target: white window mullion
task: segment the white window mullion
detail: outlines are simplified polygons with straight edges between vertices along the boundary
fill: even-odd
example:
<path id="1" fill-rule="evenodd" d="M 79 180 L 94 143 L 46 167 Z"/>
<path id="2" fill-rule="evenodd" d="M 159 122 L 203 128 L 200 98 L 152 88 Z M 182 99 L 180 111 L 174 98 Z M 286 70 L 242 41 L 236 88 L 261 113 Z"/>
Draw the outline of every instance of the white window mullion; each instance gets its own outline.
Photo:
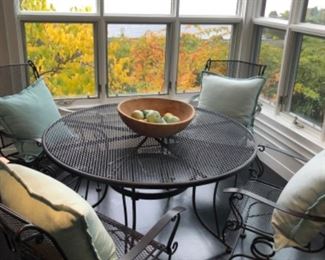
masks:
<path id="1" fill-rule="evenodd" d="M 171 97 L 173 97 L 176 95 L 177 75 L 178 59 L 179 43 L 180 35 L 180 31 L 179 12 L 180 0 L 173 0 L 172 3 L 172 14 L 174 18 L 175 16 L 175 21 L 169 25 L 169 31 L 170 29 L 169 38 L 170 36 L 169 43 L 169 49 L 167 50 L 167 54 L 169 57 L 169 69 L 167 79 L 168 77 L 168 88 L 169 86 L 168 92 Z"/>
<path id="2" fill-rule="evenodd" d="M 98 0 L 99 10 L 100 14 L 100 18 L 97 25 L 97 32 L 95 36 L 95 39 L 97 39 L 97 43 L 98 49 L 96 53 L 96 58 L 98 66 L 97 68 L 99 93 L 99 97 L 102 101 L 106 99 L 107 84 L 107 58 L 106 60 L 107 54 L 106 50 L 107 42 L 107 34 L 106 23 L 104 19 L 104 0 Z"/>
<path id="3" fill-rule="evenodd" d="M 254 18 L 259 16 L 260 14 L 260 8 L 261 2 L 259 1 L 247 1 L 243 19 L 241 26 L 242 27 L 240 31 L 241 32 L 238 36 L 240 40 L 240 43 L 238 47 L 239 51 L 238 56 L 237 56 L 239 60 L 250 61 L 255 59 L 254 55 L 257 55 L 253 52 L 257 49 L 258 45 L 257 36 L 257 29 L 254 25 L 253 20 Z"/>
<path id="4" fill-rule="evenodd" d="M 277 96 L 276 108 L 275 111 L 277 115 L 282 110 L 288 111 L 290 106 L 290 101 L 292 93 L 292 89 L 297 66 L 298 60 L 299 55 L 296 54 L 299 53 L 301 42 L 301 37 L 296 33 L 290 29 L 290 25 L 302 22 L 305 5 L 304 1 L 292 1 L 289 19 L 288 23 L 288 27 L 284 43 L 284 49 L 281 67 L 281 70 L 279 82 Z M 284 104 L 285 100 L 287 101 L 285 107 Z"/>

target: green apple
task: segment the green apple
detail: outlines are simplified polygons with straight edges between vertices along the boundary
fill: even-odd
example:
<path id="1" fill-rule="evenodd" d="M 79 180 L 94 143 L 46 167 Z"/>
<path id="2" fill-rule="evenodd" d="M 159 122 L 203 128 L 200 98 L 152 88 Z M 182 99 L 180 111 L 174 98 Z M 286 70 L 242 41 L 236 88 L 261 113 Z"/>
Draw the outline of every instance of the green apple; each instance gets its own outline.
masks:
<path id="1" fill-rule="evenodd" d="M 146 116 L 147 121 L 153 123 L 160 123 L 161 121 L 161 116 L 159 112 L 154 110 L 151 110 Z"/>
<path id="2" fill-rule="evenodd" d="M 155 110 L 145 109 L 147 110 L 142 110 L 143 113 L 145 118 L 147 117 L 148 113 L 150 113 L 150 112 Z"/>
<path id="3" fill-rule="evenodd" d="M 135 110 L 131 113 L 131 117 L 135 118 L 136 119 L 143 119 L 145 118 L 144 113 L 140 110 Z"/>
<path id="4" fill-rule="evenodd" d="M 164 120 L 168 123 L 172 123 L 179 122 L 180 120 L 179 118 L 171 113 L 166 113 L 163 117 Z"/>

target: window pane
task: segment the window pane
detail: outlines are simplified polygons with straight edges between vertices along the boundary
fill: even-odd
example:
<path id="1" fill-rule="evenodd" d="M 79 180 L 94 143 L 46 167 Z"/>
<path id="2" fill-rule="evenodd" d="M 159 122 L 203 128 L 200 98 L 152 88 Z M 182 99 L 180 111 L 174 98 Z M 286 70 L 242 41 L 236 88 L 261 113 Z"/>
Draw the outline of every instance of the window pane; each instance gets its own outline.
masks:
<path id="1" fill-rule="evenodd" d="M 96 13 L 96 0 L 68 0 L 70 1 L 64 0 L 41 0 L 37 1 L 33 0 L 19 0 L 19 7 L 20 11 L 24 12 L 25 11 L 30 12 L 30 11 L 34 12 L 43 11 L 50 12 L 73 13 Z"/>
<path id="2" fill-rule="evenodd" d="M 265 76 L 267 80 L 262 90 L 261 97 L 268 101 L 272 104 L 275 104 L 276 100 L 277 91 L 280 74 L 281 61 L 282 57 L 284 43 L 285 31 L 278 30 L 265 28 L 264 27 L 262 35 L 261 47 L 259 57 L 259 63 L 267 65 L 265 72 Z"/>
<path id="3" fill-rule="evenodd" d="M 199 92 L 200 88 L 200 74 L 204 67 L 206 62 L 209 58 L 214 59 L 227 59 L 229 54 L 231 38 L 231 25 L 181 25 L 181 33 L 179 51 L 178 73 L 177 86 L 177 93 Z"/>
<path id="4" fill-rule="evenodd" d="M 306 22 L 314 23 L 317 24 L 321 24 L 325 25 L 325 1 L 323 0 L 309 0 L 308 3 L 308 7 L 306 15 Z"/>
<path id="5" fill-rule="evenodd" d="M 198 1 L 180 0 L 180 15 L 197 15 L 195 16 L 204 15 L 234 15 L 236 14 L 237 4 L 237 0 L 229 0 L 225 1 L 221 0 L 202 0 Z"/>
<path id="6" fill-rule="evenodd" d="M 116 14 L 171 14 L 171 0 L 136 0 L 105 0 L 104 3 L 104 7 L 105 13 Z"/>
<path id="7" fill-rule="evenodd" d="M 55 97 L 84 97 L 97 95 L 97 91 L 95 87 L 94 52 L 93 24 L 87 24 L 75 23 L 71 24 L 65 23 L 25 23 L 26 45 L 28 59 L 33 60 L 39 70 L 40 74 L 44 77 L 49 88 Z"/>
<path id="8" fill-rule="evenodd" d="M 108 70 L 109 96 L 135 94 L 151 94 L 166 93 L 164 83 L 166 36 L 166 25 L 130 24 L 110 24 L 107 26 L 108 36 L 107 50 L 108 56 Z"/>
<path id="9" fill-rule="evenodd" d="M 267 17 L 276 18 L 281 19 L 288 20 L 290 11 L 291 4 L 291 0 L 267 0 L 266 3 L 265 11 L 264 16 Z"/>
<path id="10" fill-rule="evenodd" d="M 300 54 L 298 70 L 292 98 L 291 111 L 312 122 L 318 125 L 322 124 L 324 118 L 325 104 L 325 40 L 316 37 L 304 36 L 301 52 Z"/>

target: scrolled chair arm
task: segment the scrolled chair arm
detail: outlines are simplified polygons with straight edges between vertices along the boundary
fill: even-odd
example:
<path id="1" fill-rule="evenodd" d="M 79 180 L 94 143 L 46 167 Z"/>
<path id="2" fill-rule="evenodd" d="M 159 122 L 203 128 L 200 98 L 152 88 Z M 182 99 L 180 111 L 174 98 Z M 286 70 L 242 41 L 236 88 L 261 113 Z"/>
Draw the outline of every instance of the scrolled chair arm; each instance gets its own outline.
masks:
<path id="1" fill-rule="evenodd" d="M 136 258 L 154 239 L 168 224 L 176 218 L 179 217 L 180 213 L 184 211 L 186 209 L 182 207 L 176 207 L 172 209 L 167 211 L 160 219 L 146 234 L 126 255 L 122 256 L 119 260 L 132 260 Z M 172 236 L 175 235 L 176 230 L 174 230 Z"/>
<path id="2" fill-rule="evenodd" d="M 294 216 L 298 218 L 302 218 L 307 220 L 319 222 L 325 222 L 325 216 L 320 216 L 307 214 L 290 209 L 284 207 L 279 205 L 278 204 L 259 195 L 245 189 L 232 187 L 233 188 L 227 188 L 222 192 L 229 193 L 235 193 L 243 195 L 251 198 L 271 207 L 281 211 L 287 214 Z"/>

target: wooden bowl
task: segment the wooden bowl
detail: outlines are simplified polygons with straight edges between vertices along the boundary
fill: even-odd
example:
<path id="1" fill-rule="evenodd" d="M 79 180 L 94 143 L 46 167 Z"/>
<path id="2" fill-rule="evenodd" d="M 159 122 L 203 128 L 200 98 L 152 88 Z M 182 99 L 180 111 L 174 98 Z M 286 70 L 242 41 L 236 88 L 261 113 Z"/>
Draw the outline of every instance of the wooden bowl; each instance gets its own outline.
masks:
<path id="1" fill-rule="evenodd" d="M 193 106 L 184 102 L 176 100 L 159 98 L 136 98 L 132 99 L 126 100 L 120 103 L 117 108 L 119 114 L 124 123 L 131 129 L 135 132 L 141 135 L 145 136 L 158 138 L 167 137 L 175 134 L 179 132 L 185 128 L 191 121 L 194 117 L 195 113 Z M 169 112 L 180 118 L 180 121 L 175 123 L 162 124 L 146 122 L 141 121 L 131 117 L 131 113 L 135 110 L 145 110 L 147 109 L 156 110 L 162 115 Z"/>

